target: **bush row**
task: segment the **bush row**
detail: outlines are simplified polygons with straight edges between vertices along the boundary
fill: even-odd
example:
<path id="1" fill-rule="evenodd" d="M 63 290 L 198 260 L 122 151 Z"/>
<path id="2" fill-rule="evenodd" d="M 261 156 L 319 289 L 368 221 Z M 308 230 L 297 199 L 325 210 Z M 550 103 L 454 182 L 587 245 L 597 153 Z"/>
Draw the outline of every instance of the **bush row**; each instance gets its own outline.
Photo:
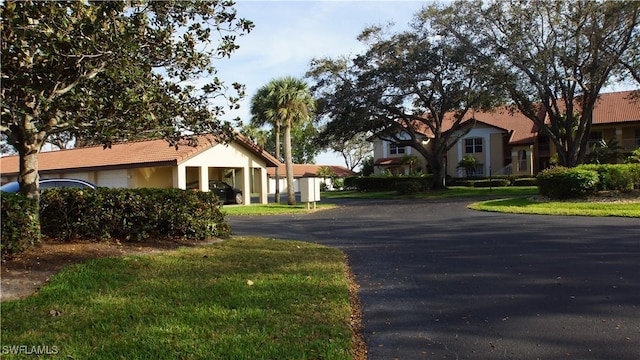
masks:
<path id="1" fill-rule="evenodd" d="M 446 183 L 450 186 L 458 186 L 481 187 L 488 187 L 488 182 L 490 182 L 492 186 L 536 186 L 535 178 L 530 175 L 496 175 L 491 177 L 492 178 L 476 176 L 478 177 L 454 178 L 448 178 Z"/>
<path id="2" fill-rule="evenodd" d="M 544 170 L 537 175 L 536 180 L 541 195 L 559 199 L 581 197 L 598 191 L 609 190 L 629 191 L 635 188 L 640 188 L 640 164 L 602 164 L 600 165 L 583 165 L 573 168 L 569 168 L 558 166 Z"/>
<path id="3" fill-rule="evenodd" d="M 0 208 L 1 230 L 0 248 L 3 259 L 6 254 L 12 254 L 21 252 L 25 250 L 30 246 L 38 243 L 40 239 L 40 229 L 36 213 L 36 201 L 18 194 L 0 192 Z"/>
<path id="4" fill-rule="evenodd" d="M 591 170 L 597 172 L 599 181 L 596 189 L 600 191 L 607 190 L 614 190 L 627 191 L 636 188 L 640 188 L 640 164 L 630 164 L 597 164 L 579 165 L 579 169 Z"/>
<path id="5" fill-rule="evenodd" d="M 190 240 L 199 240 L 215 236 L 227 236 L 230 232 L 230 228 L 224 217 L 217 198 L 214 193 L 175 189 L 117 189 L 101 188 L 94 190 L 86 190 L 66 188 L 42 190 L 40 200 L 40 232 L 33 230 L 33 210 L 29 211 L 25 204 L 29 204 L 29 200 L 19 195 L 11 194 L 2 194 L 2 253 L 11 253 L 23 250 L 27 246 L 37 241 L 40 234 L 65 241 L 73 239 L 101 240 L 116 239 L 123 241 L 139 241 L 156 238 L 160 239 L 175 238 Z"/>
<path id="6" fill-rule="evenodd" d="M 166 238 L 178 238 L 198 240 L 213 236 L 225 236 L 229 234 L 229 227 L 224 220 L 216 196 L 210 192 L 174 189 L 118 189 L 100 188 L 92 191 L 72 189 L 53 189 L 41 193 L 41 228 L 43 234 L 65 240 L 76 238 L 93 239 L 116 239 L 128 241 L 139 241 L 157 237 Z"/>
<path id="7" fill-rule="evenodd" d="M 433 178 L 430 176 L 422 176 L 418 177 L 412 176 L 393 177 L 387 176 L 370 176 L 368 177 L 349 177 L 345 178 L 344 183 L 345 188 L 350 189 L 355 189 L 362 192 L 381 191 L 396 191 L 401 194 L 406 194 L 419 192 L 423 192 L 431 188 L 433 183 Z"/>

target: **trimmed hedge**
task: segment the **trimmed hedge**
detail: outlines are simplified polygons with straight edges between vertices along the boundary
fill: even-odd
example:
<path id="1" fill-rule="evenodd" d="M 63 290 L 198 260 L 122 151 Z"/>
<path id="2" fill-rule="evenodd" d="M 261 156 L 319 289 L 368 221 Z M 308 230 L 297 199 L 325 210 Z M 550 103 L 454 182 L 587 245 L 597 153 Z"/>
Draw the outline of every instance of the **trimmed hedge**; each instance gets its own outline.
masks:
<path id="1" fill-rule="evenodd" d="M 39 243 L 41 235 L 36 212 L 36 201 L 18 194 L 0 192 L 0 227 L 1 237 L 0 248 L 3 258 L 8 255 L 22 252 L 32 245 Z"/>
<path id="2" fill-rule="evenodd" d="M 215 236 L 228 236 L 231 231 L 220 209 L 220 204 L 214 193 L 175 189 L 121 189 L 99 188 L 95 190 L 86 190 L 67 188 L 58 188 L 41 192 L 41 224 L 42 234 L 63 240 L 68 240 L 77 238 L 102 240 L 114 238 L 123 241 L 140 241 L 152 238 L 180 238 L 190 240 L 199 240 Z"/>
<path id="3" fill-rule="evenodd" d="M 513 184 L 513 186 L 536 186 L 537 184 L 536 178 L 527 177 L 525 178 L 518 178 L 514 179 Z"/>
<path id="4" fill-rule="evenodd" d="M 345 188 L 349 188 L 364 192 L 387 191 L 396 191 L 401 194 L 407 194 L 427 191 L 433 184 L 433 178 L 430 176 L 423 176 L 419 177 L 411 176 L 400 176 L 396 177 L 384 176 L 370 176 L 368 177 L 351 177 L 345 178 L 344 184 Z"/>
<path id="5" fill-rule="evenodd" d="M 491 178 L 493 179 L 474 180 L 472 186 L 477 188 L 494 187 L 505 187 L 510 185 L 510 181 L 507 179 L 495 179 Z"/>
<path id="6" fill-rule="evenodd" d="M 575 168 L 568 168 L 560 166 L 556 166 L 542 171 L 536 177 L 539 190 L 541 195 L 559 199 L 580 197 L 597 191 L 599 181 L 599 177 L 597 171 Z"/>
<path id="7" fill-rule="evenodd" d="M 632 190 L 635 188 L 640 188 L 640 164 L 588 164 L 579 166 L 576 168 L 597 171 L 599 178 L 598 190 L 614 190 L 627 191 Z"/>

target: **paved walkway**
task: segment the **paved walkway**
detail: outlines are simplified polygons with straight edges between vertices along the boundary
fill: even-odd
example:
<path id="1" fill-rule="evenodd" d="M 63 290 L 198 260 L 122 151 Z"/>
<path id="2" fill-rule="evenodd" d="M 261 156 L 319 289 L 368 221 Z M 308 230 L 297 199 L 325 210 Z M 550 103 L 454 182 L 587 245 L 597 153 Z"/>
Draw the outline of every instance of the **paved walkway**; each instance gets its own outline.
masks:
<path id="1" fill-rule="evenodd" d="M 339 208 L 294 216 L 229 217 L 235 235 L 254 235 L 309 241 L 340 248 L 348 254 L 360 288 L 365 339 L 371 359 L 603 359 L 640 360 L 640 219 L 617 218 L 561 217 L 488 213 L 465 209 L 469 199 L 458 200 L 397 201 L 343 200 Z"/>

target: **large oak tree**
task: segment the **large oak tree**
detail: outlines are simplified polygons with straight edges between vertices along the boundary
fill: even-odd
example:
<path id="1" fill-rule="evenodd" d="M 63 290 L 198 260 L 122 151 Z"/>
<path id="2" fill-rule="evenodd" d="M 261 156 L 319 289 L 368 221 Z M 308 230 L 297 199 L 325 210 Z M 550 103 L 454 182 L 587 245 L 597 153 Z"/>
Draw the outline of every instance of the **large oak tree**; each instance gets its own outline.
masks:
<path id="1" fill-rule="evenodd" d="M 186 134 L 215 133 L 221 136 L 230 134 L 231 126 L 218 120 L 226 106 L 234 106 L 244 89 L 239 83 L 231 85 L 238 92 L 228 95 L 229 87 L 215 76 L 214 60 L 231 55 L 238 47 L 235 43 L 236 35 L 246 34 L 254 27 L 251 22 L 237 17 L 232 1 L 122 1 L 4 1 L 0 4 L 2 21 L 1 67 L 1 124 L 2 138 L 17 151 L 20 157 L 19 182 L 23 193 L 31 197 L 38 197 L 38 155 L 42 147 L 51 137 L 59 134 L 78 141 L 100 142 L 107 146 L 113 141 L 151 136 L 168 138 L 173 145 Z M 211 82 L 201 87 L 187 85 L 202 77 L 210 78 Z M 213 104 L 211 100 L 222 97 L 227 100 Z"/>
<path id="2" fill-rule="evenodd" d="M 487 3 L 461 1 L 423 15 L 432 19 L 432 25 L 439 30 L 439 36 L 455 37 L 490 71 L 496 82 L 501 84 L 508 92 L 514 105 L 526 116 L 534 122 L 543 134 L 547 135 L 556 146 L 560 165 L 573 166 L 583 162 L 587 150 L 594 106 L 603 87 L 615 81 L 631 77 L 640 83 L 640 63 L 638 53 L 640 30 L 640 1 L 596 1 L 500 0 Z"/>
<path id="3" fill-rule="evenodd" d="M 409 31 L 388 35 L 380 27 L 365 29 L 360 38 L 369 47 L 366 52 L 353 58 L 325 59 L 313 59 L 308 75 L 316 82 L 312 88 L 319 99 L 319 113 L 326 119 L 326 124 L 319 137 L 321 143 L 329 144 L 348 140 L 359 134 L 368 133 L 401 146 L 410 146 L 425 158 L 434 177 L 434 188 L 444 188 L 446 171 L 444 160 L 447 151 L 470 130 L 474 123 L 465 121 L 470 115 L 470 110 L 492 105 L 499 93 L 490 87 L 482 67 L 475 63 L 464 47 L 435 36 L 424 19 L 416 18 Z"/>

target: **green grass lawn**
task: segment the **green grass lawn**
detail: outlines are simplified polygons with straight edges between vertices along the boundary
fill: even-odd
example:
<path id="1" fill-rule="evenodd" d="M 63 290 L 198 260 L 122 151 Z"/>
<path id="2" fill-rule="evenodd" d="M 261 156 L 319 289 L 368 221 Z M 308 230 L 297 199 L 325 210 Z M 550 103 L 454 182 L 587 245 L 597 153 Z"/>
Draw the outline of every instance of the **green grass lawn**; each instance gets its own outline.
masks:
<path id="1" fill-rule="evenodd" d="M 469 208 L 477 210 L 511 213 L 554 215 L 602 216 L 633 217 L 640 217 L 640 203 L 601 203 L 579 202 L 558 202 L 554 201 L 546 202 L 536 202 L 532 201 L 527 198 L 509 198 L 472 203 Z"/>
<path id="2" fill-rule="evenodd" d="M 564 201 L 560 202 L 534 202 L 527 198 L 538 194 L 538 188 L 534 186 L 512 187 L 479 188 L 469 187 L 459 187 L 451 186 L 447 190 L 433 191 L 408 195 L 398 195 L 395 191 L 381 192 L 360 192 L 354 191 L 324 192 L 321 197 L 328 199 L 350 198 L 369 199 L 424 199 L 466 197 L 470 198 L 492 196 L 507 198 L 473 203 L 468 207 L 475 210 L 498 212 L 549 215 L 609 216 L 628 217 L 640 217 L 640 203 L 597 203 Z"/>
<path id="3" fill-rule="evenodd" d="M 347 198 L 370 199 L 400 199 L 413 198 L 418 199 L 441 198 L 466 197 L 481 196 L 528 196 L 538 194 L 538 188 L 535 186 L 480 188 L 455 186 L 451 186 L 447 190 L 431 191 L 407 195 L 398 195 L 396 191 L 376 192 L 342 191 L 330 192 L 323 192 L 320 198 L 333 199 Z"/>
<path id="4" fill-rule="evenodd" d="M 350 319 L 349 286 L 345 271 L 344 254 L 338 250 L 307 243 L 257 238 L 234 238 L 217 244 L 195 248 L 185 248 L 160 254 L 99 259 L 68 267 L 53 277 L 37 294 L 22 300 L 2 302 L 2 349 L 14 346 L 44 346 L 57 352 L 56 358 L 83 359 L 352 359 Z M 3 350 L 3 359 L 23 358 L 25 355 L 12 355 Z"/>
<path id="5" fill-rule="evenodd" d="M 254 204 L 246 206 L 242 205 L 224 206 L 222 211 L 228 215 L 264 215 L 287 214 L 301 214 L 314 211 L 312 203 L 309 210 L 306 203 L 299 203 L 295 205 L 279 204 L 272 203 L 270 204 Z M 323 204 L 320 202 L 316 202 L 316 210 L 329 209 L 336 206 L 333 204 Z"/>

